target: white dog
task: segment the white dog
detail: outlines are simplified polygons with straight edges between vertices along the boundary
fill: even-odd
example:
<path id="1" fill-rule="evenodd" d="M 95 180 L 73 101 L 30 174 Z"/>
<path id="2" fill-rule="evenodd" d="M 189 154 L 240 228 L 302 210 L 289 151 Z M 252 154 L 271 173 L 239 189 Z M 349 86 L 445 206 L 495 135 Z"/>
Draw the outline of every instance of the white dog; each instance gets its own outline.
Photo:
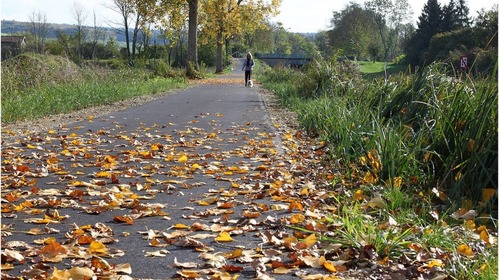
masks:
<path id="1" fill-rule="evenodd" d="M 248 85 L 249 87 L 253 87 L 253 83 L 252 80 L 248 80 Z"/>

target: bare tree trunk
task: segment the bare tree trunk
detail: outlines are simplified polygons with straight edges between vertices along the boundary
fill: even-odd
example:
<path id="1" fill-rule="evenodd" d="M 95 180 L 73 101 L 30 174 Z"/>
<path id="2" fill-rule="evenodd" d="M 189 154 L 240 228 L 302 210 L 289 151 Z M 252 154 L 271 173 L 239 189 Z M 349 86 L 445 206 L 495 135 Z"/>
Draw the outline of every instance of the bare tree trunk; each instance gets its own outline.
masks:
<path id="1" fill-rule="evenodd" d="M 189 11 L 188 30 L 188 41 L 187 64 L 187 76 L 192 77 L 196 77 L 199 69 L 198 61 L 197 42 L 198 8 L 199 0 L 188 0 Z"/>

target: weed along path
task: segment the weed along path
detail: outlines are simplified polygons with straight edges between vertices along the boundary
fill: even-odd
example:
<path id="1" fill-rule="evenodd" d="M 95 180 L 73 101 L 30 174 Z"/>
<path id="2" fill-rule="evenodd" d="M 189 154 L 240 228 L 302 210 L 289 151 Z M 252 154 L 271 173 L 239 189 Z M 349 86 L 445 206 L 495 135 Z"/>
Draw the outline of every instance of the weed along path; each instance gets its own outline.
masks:
<path id="1" fill-rule="evenodd" d="M 300 226 L 326 216 L 330 210 L 319 204 L 328 195 L 312 180 L 317 173 L 306 170 L 318 162 L 312 146 L 297 132 L 283 130 L 285 126 L 271 123 L 258 88 L 245 88 L 243 72 L 215 79 L 177 94 L 166 95 L 149 103 L 74 123 L 32 132 L 2 128 L 2 279 L 13 279 L 20 276 L 31 279 L 125 279 L 129 278 L 166 279 L 176 278 L 189 279 L 244 279 L 256 277 L 260 279 L 302 277 L 311 273 L 329 275 L 335 266 L 324 258 L 326 248 L 321 248 L 317 235 L 290 229 L 289 225 Z"/>

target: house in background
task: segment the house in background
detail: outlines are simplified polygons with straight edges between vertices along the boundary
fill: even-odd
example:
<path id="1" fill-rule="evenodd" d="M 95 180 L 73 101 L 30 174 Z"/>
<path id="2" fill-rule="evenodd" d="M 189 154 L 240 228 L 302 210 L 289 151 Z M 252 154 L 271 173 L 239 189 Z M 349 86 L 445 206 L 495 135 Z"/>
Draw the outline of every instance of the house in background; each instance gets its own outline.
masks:
<path id="1" fill-rule="evenodd" d="M 27 45 L 25 36 L 6 36 L 2 35 L 1 38 L 1 60 L 4 60 L 11 57 L 18 55 L 24 51 Z"/>

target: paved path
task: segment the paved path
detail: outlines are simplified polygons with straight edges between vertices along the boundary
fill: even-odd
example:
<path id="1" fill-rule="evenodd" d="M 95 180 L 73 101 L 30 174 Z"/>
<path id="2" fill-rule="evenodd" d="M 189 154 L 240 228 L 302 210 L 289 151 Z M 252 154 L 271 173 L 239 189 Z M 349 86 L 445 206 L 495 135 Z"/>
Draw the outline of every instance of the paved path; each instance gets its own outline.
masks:
<path id="1" fill-rule="evenodd" d="M 11 203 L 4 198 L 2 209 L 21 204 L 22 201 L 31 201 L 34 204 L 22 211 L 3 211 L 2 228 L 14 233 L 4 235 L 4 241 L 28 241 L 28 249 L 38 253 L 42 245 L 29 249 L 35 239 L 53 237 L 67 248 L 78 251 L 84 256 L 90 245 L 74 246 L 76 227 L 89 226 L 82 231 L 105 243 L 108 250 L 102 254 L 109 264 L 131 264 L 133 278 L 173 279 L 182 268 L 173 266 L 175 261 L 202 263 L 210 261 L 200 259 L 199 245 L 185 244 L 193 241 L 181 235 L 194 236 L 198 231 L 208 236 L 199 236 L 196 240 L 220 253 L 234 251 L 237 248 L 253 250 L 262 245 L 262 235 L 266 230 L 278 227 L 278 218 L 284 211 L 272 211 L 270 208 L 281 203 L 270 200 L 272 184 L 285 179 L 277 178 L 285 175 L 274 166 L 283 164 L 275 160 L 279 147 L 257 88 L 244 87 L 244 75 L 240 63 L 235 66 L 235 74 L 225 77 L 229 79 L 241 79 L 239 84 L 200 85 L 175 94 L 168 95 L 143 105 L 14 141 L 15 137 L 7 137 L 2 145 L 3 162 L 2 191 L 18 188 L 21 199 Z M 256 270 L 250 263 L 238 263 L 240 279 L 253 278 Z M 17 263 L 9 273 L 17 276 L 40 257 L 26 257 L 27 265 Z M 76 265 L 73 262 L 79 259 L 69 257 L 48 266 L 66 269 Z M 223 231 L 230 232 L 234 242 L 216 242 L 215 237 Z M 38 223 L 33 218 L 43 220 L 45 213 L 52 216 L 49 220 L 58 220 L 58 216 L 70 216 L 58 223 Z M 36 228 L 45 233 L 37 236 L 26 233 Z M 122 217 L 125 222 L 129 216 L 134 224 L 120 223 L 117 217 Z M 24 210 L 31 208 L 44 210 L 27 214 Z M 47 227 L 58 231 L 58 233 L 45 234 Z M 156 257 L 146 257 L 146 255 L 157 254 Z M 181 223 L 191 229 L 183 229 Z"/>

